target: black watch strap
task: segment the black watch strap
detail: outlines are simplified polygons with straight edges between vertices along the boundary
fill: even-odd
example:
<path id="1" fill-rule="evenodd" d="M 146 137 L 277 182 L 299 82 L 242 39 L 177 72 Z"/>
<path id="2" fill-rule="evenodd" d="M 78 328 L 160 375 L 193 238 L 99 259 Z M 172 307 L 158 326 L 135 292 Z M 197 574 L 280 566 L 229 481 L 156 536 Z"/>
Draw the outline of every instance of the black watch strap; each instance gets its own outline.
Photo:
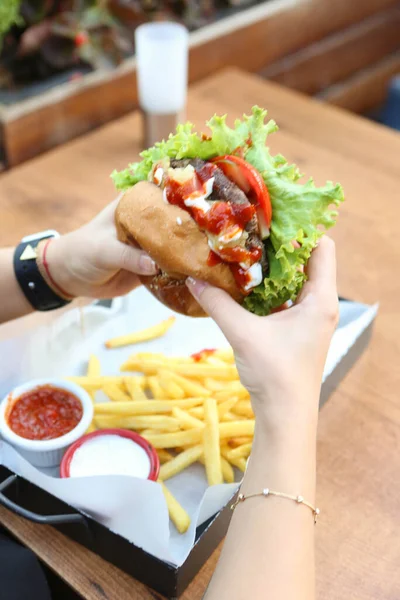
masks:
<path id="1" fill-rule="evenodd" d="M 63 307 L 68 304 L 72 300 L 66 300 L 55 293 L 49 286 L 41 274 L 36 261 L 37 255 L 37 247 L 42 240 L 55 237 L 52 235 L 45 235 L 41 238 L 38 233 L 38 237 L 29 241 L 22 241 L 15 250 L 14 255 L 14 270 L 16 278 L 25 296 L 34 309 L 38 311 L 48 311 Z"/>

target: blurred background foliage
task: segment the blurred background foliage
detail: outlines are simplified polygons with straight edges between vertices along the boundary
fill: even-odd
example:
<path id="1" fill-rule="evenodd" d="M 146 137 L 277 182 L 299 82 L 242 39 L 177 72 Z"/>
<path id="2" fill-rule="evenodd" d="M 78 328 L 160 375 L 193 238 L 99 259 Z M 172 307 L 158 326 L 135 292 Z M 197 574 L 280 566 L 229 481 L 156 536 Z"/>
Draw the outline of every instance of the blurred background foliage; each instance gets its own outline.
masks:
<path id="1" fill-rule="evenodd" d="M 79 77 L 81 73 L 92 69 L 113 67 L 134 53 L 134 31 L 137 26 L 149 20 L 170 19 L 183 22 L 191 31 L 213 20 L 219 10 L 239 4 L 247 4 L 248 0 L 34 0 L 0 0 L 0 89 L 16 90 L 20 87 L 45 80 L 58 73 L 73 71 L 72 76 Z"/>

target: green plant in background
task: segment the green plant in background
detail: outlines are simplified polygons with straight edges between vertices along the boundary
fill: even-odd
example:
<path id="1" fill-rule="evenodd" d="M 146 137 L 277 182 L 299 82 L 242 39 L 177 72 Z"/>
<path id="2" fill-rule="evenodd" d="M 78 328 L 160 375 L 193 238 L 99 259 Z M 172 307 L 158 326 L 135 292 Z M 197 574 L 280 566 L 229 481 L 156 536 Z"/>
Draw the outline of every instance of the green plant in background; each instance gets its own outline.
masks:
<path id="1" fill-rule="evenodd" d="M 75 77 L 88 70 L 117 65 L 126 57 L 134 53 L 133 36 L 134 28 L 127 27 L 110 11 L 110 5 L 118 5 L 118 0 L 0 0 L 0 89 L 16 90 L 21 87 L 43 81 L 59 73 L 67 72 Z"/>
<path id="2" fill-rule="evenodd" d="M 1 44 L 3 35 L 15 24 L 21 24 L 20 9 L 21 0 L 2 0 L 0 4 L 0 44 Z"/>
<path id="3" fill-rule="evenodd" d="M 0 0 L 0 90 L 18 91 L 50 79 L 55 75 L 62 74 L 66 77 L 78 77 L 89 70 L 114 67 L 134 53 L 134 32 L 137 26 L 149 20 L 176 20 L 186 25 L 192 31 L 213 20 L 216 12 L 233 5 L 244 3 L 248 0 Z M 261 0 L 249 0 L 254 3 Z"/>

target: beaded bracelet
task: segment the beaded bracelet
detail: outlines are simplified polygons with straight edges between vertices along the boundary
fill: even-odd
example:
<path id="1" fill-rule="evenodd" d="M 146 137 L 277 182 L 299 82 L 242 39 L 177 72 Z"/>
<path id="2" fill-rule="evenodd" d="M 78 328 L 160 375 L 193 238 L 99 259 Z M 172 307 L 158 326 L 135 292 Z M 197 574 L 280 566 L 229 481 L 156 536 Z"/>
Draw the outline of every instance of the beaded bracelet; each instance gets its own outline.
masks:
<path id="1" fill-rule="evenodd" d="M 265 488 L 260 493 L 256 493 L 247 495 L 240 493 L 237 498 L 235 502 L 230 507 L 232 511 L 236 508 L 238 504 L 243 502 L 248 499 L 261 496 L 265 497 L 272 496 L 288 499 L 294 501 L 298 504 L 302 504 L 307 507 L 312 511 L 314 518 L 314 523 L 317 524 L 317 518 L 320 513 L 320 510 L 309 503 L 300 495 L 295 496 L 275 491 Z"/>

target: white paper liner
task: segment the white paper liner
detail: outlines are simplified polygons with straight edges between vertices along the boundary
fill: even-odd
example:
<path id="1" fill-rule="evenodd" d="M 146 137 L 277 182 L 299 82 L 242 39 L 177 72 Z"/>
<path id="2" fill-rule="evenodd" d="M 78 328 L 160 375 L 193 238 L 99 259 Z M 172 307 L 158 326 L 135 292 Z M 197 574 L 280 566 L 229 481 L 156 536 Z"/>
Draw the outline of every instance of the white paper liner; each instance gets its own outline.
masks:
<path id="1" fill-rule="evenodd" d="M 145 289 L 140 288 L 124 299 L 114 302 L 111 309 L 91 305 L 84 308 L 84 331 L 78 308 L 68 311 L 38 328 L 14 338 L 0 342 L 0 356 L 2 360 L 2 380 L 0 384 L 0 397 L 4 397 L 16 385 L 33 378 L 85 374 L 89 354 L 94 353 L 100 358 L 103 374 L 117 374 L 121 364 L 131 353 L 143 351 L 164 353 L 168 355 L 187 355 L 202 349 L 227 347 L 226 339 L 211 319 L 192 319 L 178 315 L 175 325 L 163 338 L 130 347 L 108 350 L 103 346 L 106 339 L 152 325 L 169 316 L 172 312 L 156 301 Z M 162 490 L 158 484 L 126 476 L 109 476 L 59 480 L 57 470 L 38 471 L 5 442 L 0 442 L 0 463 L 45 490 L 95 519 L 141 548 L 159 558 L 179 566 L 185 561 L 194 543 L 196 527 L 220 510 L 234 493 L 237 484 L 208 487 L 203 467 L 194 465 L 166 483 L 168 487 L 191 516 L 191 526 L 184 535 L 179 534 L 170 522 Z M 333 338 L 324 373 L 324 379 L 328 376 L 376 315 L 377 307 L 341 301 L 339 326 Z M 97 393 L 99 402 L 102 395 Z"/>

